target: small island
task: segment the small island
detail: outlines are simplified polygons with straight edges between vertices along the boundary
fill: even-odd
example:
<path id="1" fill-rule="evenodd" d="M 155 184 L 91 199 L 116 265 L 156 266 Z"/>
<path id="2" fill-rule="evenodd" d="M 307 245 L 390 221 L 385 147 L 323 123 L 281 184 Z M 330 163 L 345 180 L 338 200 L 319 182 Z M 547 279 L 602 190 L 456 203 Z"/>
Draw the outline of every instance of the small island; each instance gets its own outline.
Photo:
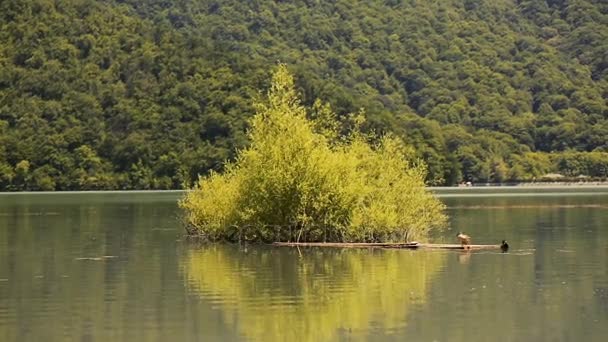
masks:
<path id="1" fill-rule="evenodd" d="M 338 118 L 328 105 L 317 100 L 311 108 L 306 108 L 301 104 L 295 89 L 293 77 L 288 71 L 286 66 L 281 64 L 273 75 L 271 87 L 265 100 L 255 104 L 257 111 L 251 120 L 248 135 L 250 145 L 237 153 L 236 162 L 226 162 L 223 172 L 201 177 L 195 187 L 179 202 L 185 213 L 188 234 L 203 237 L 211 241 L 254 242 L 403 242 L 415 240 L 424 240 L 430 230 L 445 227 L 446 221 L 443 204 L 425 188 L 426 165 L 416 157 L 413 149 L 398 138 L 390 135 L 377 135 L 362 132 L 363 116 L 361 112 Z"/>

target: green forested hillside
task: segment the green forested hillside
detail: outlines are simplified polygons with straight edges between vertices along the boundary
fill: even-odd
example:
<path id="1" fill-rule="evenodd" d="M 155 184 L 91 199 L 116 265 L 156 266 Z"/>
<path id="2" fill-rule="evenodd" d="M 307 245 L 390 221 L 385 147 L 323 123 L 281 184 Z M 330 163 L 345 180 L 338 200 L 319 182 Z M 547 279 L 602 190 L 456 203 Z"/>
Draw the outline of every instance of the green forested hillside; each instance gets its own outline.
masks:
<path id="1" fill-rule="evenodd" d="M 608 2 L 601 0 L 274 0 L 4 0 L 0 2 L 0 190 L 139 189 L 181 187 L 211 169 L 221 170 L 222 162 L 246 143 L 246 121 L 253 114 L 252 100 L 267 88 L 272 70 L 280 60 L 290 67 L 306 105 L 318 98 L 326 102 L 341 116 L 365 108 L 367 130 L 396 133 L 413 146 L 429 165 L 429 184 L 453 184 L 460 181 L 487 182 L 534 179 L 550 171 L 572 176 L 608 177 Z"/>

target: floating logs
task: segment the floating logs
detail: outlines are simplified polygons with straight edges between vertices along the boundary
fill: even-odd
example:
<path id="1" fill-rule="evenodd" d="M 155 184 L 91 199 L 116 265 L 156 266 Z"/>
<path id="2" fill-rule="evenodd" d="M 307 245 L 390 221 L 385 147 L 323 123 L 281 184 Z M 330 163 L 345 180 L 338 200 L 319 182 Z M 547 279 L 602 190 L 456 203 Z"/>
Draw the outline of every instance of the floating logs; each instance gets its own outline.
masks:
<path id="1" fill-rule="evenodd" d="M 384 248 L 407 249 L 441 249 L 464 250 L 501 249 L 501 244 L 487 245 L 472 245 L 450 244 L 437 244 L 413 242 L 403 243 L 334 243 L 312 242 L 276 242 L 271 245 L 286 247 L 323 247 L 346 248 Z"/>

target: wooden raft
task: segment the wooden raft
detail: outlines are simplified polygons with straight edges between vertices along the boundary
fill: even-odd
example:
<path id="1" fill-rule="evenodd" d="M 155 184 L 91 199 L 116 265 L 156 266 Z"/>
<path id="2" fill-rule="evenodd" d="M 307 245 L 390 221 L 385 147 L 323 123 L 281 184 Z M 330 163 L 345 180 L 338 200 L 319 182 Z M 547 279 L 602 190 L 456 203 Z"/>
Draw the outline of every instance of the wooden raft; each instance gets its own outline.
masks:
<path id="1" fill-rule="evenodd" d="M 471 250 L 494 249 L 500 249 L 500 244 L 490 245 L 470 245 L 464 246 L 460 244 L 436 244 L 412 242 L 408 243 L 337 243 L 293 242 L 276 242 L 271 245 L 277 246 L 290 247 L 328 247 L 351 248 L 384 248 L 407 249 L 432 249 Z"/>

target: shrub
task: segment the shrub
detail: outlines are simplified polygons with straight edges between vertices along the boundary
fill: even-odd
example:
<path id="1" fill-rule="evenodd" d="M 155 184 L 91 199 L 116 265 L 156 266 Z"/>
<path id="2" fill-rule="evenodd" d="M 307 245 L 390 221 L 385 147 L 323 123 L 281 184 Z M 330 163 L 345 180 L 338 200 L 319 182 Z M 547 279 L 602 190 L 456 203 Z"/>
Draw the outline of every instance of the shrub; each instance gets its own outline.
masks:
<path id="1" fill-rule="evenodd" d="M 443 213 L 443 205 L 424 188 L 426 166 L 414 159 L 414 151 L 397 138 L 391 136 L 375 137 L 361 133 L 359 129 L 363 115 L 350 116 L 350 128 L 347 134 L 337 134 L 346 124 L 338 122 L 327 106 L 317 106 L 318 112 L 314 119 L 309 119 L 305 108 L 301 106 L 294 87 L 293 78 L 283 64 L 274 73 L 266 104 L 256 103 L 257 112 L 250 122 L 249 147 L 237 153 L 236 162 L 227 164 L 223 173 L 214 173 L 200 178 L 197 185 L 179 203 L 185 209 L 189 233 L 203 235 L 211 240 L 254 241 L 398 241 L 423 238 L 429 229 L 444 226 L 446 218 Z"/>

